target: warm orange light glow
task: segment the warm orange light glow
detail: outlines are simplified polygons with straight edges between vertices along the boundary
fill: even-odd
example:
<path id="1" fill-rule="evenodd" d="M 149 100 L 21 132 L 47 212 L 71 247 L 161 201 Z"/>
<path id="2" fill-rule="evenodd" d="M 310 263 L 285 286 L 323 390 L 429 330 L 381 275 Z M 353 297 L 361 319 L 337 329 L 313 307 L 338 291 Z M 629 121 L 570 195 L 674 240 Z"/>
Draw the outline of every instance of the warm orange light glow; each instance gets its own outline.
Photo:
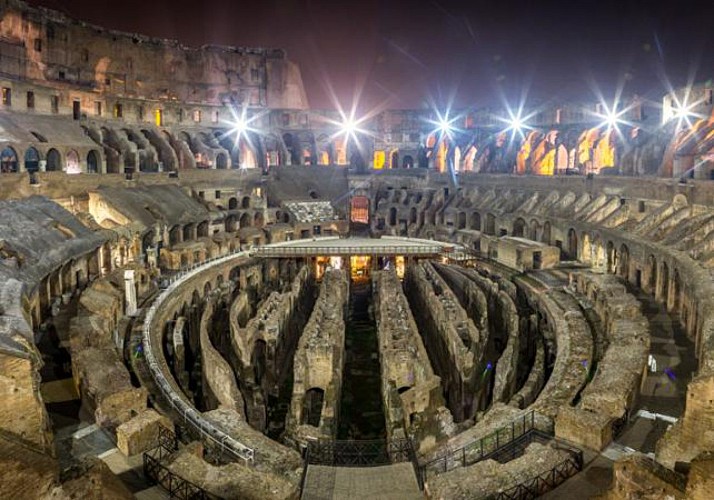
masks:
<path id="1" fill-rule="evenodd" d="M 464 158 L 463 166 L 465 171 L 473 171 L 474 161 L 478 150 L 475 146 L 471 146 L 468 150 Z"/>
<path id="2" fill-rule="evenodd" d="M 370 275 L 371 263 L 371 256 L 350 256 L 350 264 L 351 276 L 353 280 L 363 280 L 368 279 Z"/>
<path id="3" fill-rule="evenodd" d="M 354 222 L 366 224 L 369 222 L 369 199 L 365 196 L 354 196 L 351 201 L 350 220 Z"/>
<path id="4" fill-rule="evenodd" d="M 446 171 L 446 164 L 447 146 L 445 138 L 439 144 L 436 152 L 435 163 L 435 169 L 442 173 Z"/>
<path id="5" fill-rule="evenodd" d="M 386 158 L 385 152 L 381 150 L 375 150 L 374 153 L 373 168 L 376 169 L 383 169 L 385 164 Z"/>
<path id="6" fill-rule="evenodd" d="M 406 260 L 404 256 L 396 256 L 395 259 L 395 263 L 396 273 L 398 277 L 398 278 L 403 279 L 405 274 Z"/>
<path id="7" fill-rule="evenodd" d="M 248 145 L 245 140 L 241 139 L 240 144 L 241 162 L 240 164 L 241 168 L 257 168 L 258 167 L 256 156 L 254 152 Z"/>
<path id="8" fill-rule="evenodd" d="M 345 138 L 340 137 L 335 139 L 334 146 L 335 157 L 337 165 L 348 165 L 347 152 L 347 146 Z"/>

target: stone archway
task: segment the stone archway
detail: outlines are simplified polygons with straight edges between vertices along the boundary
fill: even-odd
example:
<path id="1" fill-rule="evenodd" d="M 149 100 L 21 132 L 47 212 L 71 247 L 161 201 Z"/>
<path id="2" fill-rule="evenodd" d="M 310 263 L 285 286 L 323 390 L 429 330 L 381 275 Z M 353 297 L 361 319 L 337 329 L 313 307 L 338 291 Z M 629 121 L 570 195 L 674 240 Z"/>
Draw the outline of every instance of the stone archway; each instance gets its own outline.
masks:
<path id="1" fill-rule="evenodd" d="M 521 218 L 517 218 L 513 224 L 512 236 L 517 237 L 521 237 L 521 238 L 525 236 L 525 232 L 526 224 L 525 220 Z"/>
<path id="2" fill-rule="evenodd" d="M 46 171 L 62 171 L 61 160 L 61 156 L 58 150 L 52 148 L 47 153 Z"/>
<path id="3" fill-rule="evenodd" d="M 26 172 L 35 172 L 39 170 L 40 158 L 39 152 L 33 147 L 29 147 L 26 151 L 24 157 L 24 164 Z"/>
<path id="4" fill-rule="evenodd" d="M 90 150 L 87 156 L 87 173 L 99 173 L 99 158 L 98 153 L 94 150 Z"/>
<path id="5" fill-rule="evenodd" d="M 74 150 L 69 150 L 66 155 L 66 167 L 65 172 L 68 174 L 77 174 L 82 172 L 80 161 L 78 153 Z"/>

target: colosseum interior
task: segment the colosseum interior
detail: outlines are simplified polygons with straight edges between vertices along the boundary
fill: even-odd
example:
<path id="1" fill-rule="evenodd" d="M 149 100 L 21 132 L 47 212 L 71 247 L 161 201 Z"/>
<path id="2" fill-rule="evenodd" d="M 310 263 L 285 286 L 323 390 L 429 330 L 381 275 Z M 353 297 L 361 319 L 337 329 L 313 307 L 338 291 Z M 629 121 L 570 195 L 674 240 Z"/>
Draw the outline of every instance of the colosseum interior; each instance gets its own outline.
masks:
<path id="1" fill-rule="evenodd" d="M 709 499 L 714 485 L 714 111 L 711 83 L 687 88 L 699 118 L 687 128 L 675 119 L 682 89 L 663 96 L 662 117 L 643 112 L 643 103 L 630 102 L 625 134 L 599 125 L 586 105 L 545 109 L 522 140 L 514 139 L 485 111 L 466 111 L 459 131 L 433 131 L 431 110 L 386 110 L 369 120 L 361 142 L 340 133 L 336 111 L 309 109 L 299 67 L 281 49 L 211 46 L 191 48 L 174 41 L 109 30 L 15 0 L 0 1 L 0 446 L 0 498 L 223 498 L 252 499 L 405 498 L 464 499 L 490 498 Z"/>

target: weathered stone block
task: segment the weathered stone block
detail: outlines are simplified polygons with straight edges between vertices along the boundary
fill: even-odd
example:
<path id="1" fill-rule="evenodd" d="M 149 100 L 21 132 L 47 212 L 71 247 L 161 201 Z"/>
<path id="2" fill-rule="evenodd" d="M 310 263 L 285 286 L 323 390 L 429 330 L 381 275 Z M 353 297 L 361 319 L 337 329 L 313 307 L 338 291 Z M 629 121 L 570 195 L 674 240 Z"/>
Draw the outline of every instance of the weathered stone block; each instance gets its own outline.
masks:
<path id="1" fill-rule="evenodd" d="M 555 436 L 586 447 L 599 451 L 609 444 L 612 439 L 612 427 L 613 419 L 605 415 L 578 408 L 566 407 L 562 407 L 557 415 L 555 427 Z"/>
<path id="2" fill-rule="evenodd" d="M 131 456 L 149 450 L 157 445 L 161 426 L 172 431 L 174 427 L 171 420 L 159 414 L 154 409 L 147 409 L 128 421 L 120 425 L 116 430 L 117 446 L 121 452 L 128 456 Z"/>

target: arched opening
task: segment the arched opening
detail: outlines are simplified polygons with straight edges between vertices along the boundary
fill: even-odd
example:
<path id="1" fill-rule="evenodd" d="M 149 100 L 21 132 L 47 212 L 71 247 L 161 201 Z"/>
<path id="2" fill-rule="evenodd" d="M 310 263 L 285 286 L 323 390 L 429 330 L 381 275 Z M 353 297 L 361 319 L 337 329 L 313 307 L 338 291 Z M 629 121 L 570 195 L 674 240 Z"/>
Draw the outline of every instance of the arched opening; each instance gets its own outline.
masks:
<path id="1" fill-rule="evenodd" d="M 299 145 L 299 141 L 296 140 L 293 135 L 289 133 L 285 133 L 283 136 L 283 141 L 290 157 L 291 163 L 293 165 L 300 165 Z"/>
<path id="2" fill-rule="evenodd" d="M 208 237 L 209 227 L 208 221 L 204 221 L 200 223 L 199 223 L 197 227 L 197 236 L 200 237 Z"/>
<path id="3" fill-rule="evenodd" d="M 177 226 L 172 227 L 169 232 L 169 245 L 172 246 L 176 245 L 181 242 L 181 237 L 182 235 L 180 226 L 176 225 Z"/>
<path id="4" fill-rule="evenodd" d="M 406 155 L 402 160 L 402 168 L 414 168 L 414 160 L 412 156 L 410 155 Z"/>
<path id="5" fill-rule="evenodd" d="M 538 237 L 540 229 L 540 225 L 538 221 L 534 219 L 531 222 L 530 227 L 530 231 L 529 238 L 534 241 L 538 241 Z"/>
<path id="6" fill-rule="evenodd" d="M 242 209 L 246 209 L 250 208 L 250 197 L 248 196 L 244 196 L 242 199 L 241 203 L 241 207 Z"/>
<path id="7" fill-rule="evenodd" d="M 513 224 L 512 236 L 517 237 L 521 237 L 521 238 L 525 236 L 525 232 L 526 224 L 525 220 L 521 218 L 517 218 Z"/>
<path id="8" fill-rule="evenodd" d="M 481 217 L 479 213 L 477 212 L 472 212 L 470 219 L 470 223 L 469 226 L 471 230 L 481 231 Z"/>
<path id="9" fill-rule="evenodd" d="M 225 231 L 228 232 L 235 232 L 236 230 L 236 220 L 235 216 L 231 215 L 232 216 L 228 216 L 225 220 Z"/>
<path id="10" fill-rule="evenodd" d="M 495 235 L 495 230 L 496 220 L 494 215 L 490 213 L 489 212 L 486 216 L 485 228 L 484 232 L 489 235 Z"/>
<path id="11" fill-rule="evenodd" d="M 183 229 L 183 240 L 184 242 L 189 241 L 193 239 L 193 228 L 194 228 L 193 224 L 187 224 Z"/>
<path id="12" fill-rule="evenodd" d="M 29 172 L 35 172 L 39 170 L 39 165 L 40 159 L 39 152 L 33 147 L 29 147 L 26 151 L 24 158 L 25 170 Z"/>
<path id="13" fill-rule="evenodd" d="M 97 152 L 91 149 L 87 155 L 87 173 L 99 173 L 99 160 Z"/>
<path id="14" fill-rule="evenodd" d="M 397 210 L 395 207 L 391 207 L 389 211 L 389 218 L 388 222 L 390 226 L 395 226 L 397 223 Z"/>
<path id="15" fill-rule="evenodd" d="M 16 153 L 13 148 L 8 146 L 9 147 L 4 148 L 0 154 L 0 173 L 13 173 L 18 171 L 18 158 Z"/>
<path id="16" fill-rule="evenodd" d="M 319 427 L 320 423 L 324 397 L 324 390 L 319 388 L 311 388 L 306 392 L 303 400 L 302 411 L 301 426 L 306 424 L 315 427 Z"/>
<path id="17" fill-rule="evenodd" d="M 647 259 L 647 264 L 646 271 L 647 269 L 646 291 L 654 296 L 656 292 L 657 278 L 657 263 L 655 258 L 651 253 Z"/>
<path id="18" fill-rule="evenodd" d="M 258 228 L 262 228 L 264 224 L 264 217 L 262 213 L 263 212 L 256 212 L 254 215 L 254 227 Z"/>
<path id="19" fill-rule="evenodd" d="M 617 256 L 612 242 L 608 241 L 606 248 L 606 252 L 607 264 L 606 269 L 607 273 L 614 274 L 616 270 L 617 260 Z"/>
<path id="20" fill-rule="evenodd" d="M 668 266 L 666 262 L 663 262 L 661 267 L 660 276 L 659 290 L 656 297 L 664 302 L 666 307 L 668 301 L 669 283 L 669 277 Z"/>
<path id="21" fill-rule="evenodd" d="M 78 153 L 74 150 L 69 150 L 66 155 L 66 173 L 71 174 L 78 174 L 82 172 L 80 164 L 79 157 Z"/>
<path id="22" fill-rule="evenodd" d="M 543 225 L 543 229 L 541 237 L 541 242 L 545 243 L 546 245 L 550 245 L 551 243 L 551 225 L 549 221 L 546 221 Z"/>
<path id="23" fill-rule="evenodd" d="M 51 149 L 47 152 L 46 169 L 48 171 L 61 171 L 61 156 L 59 152 L 55 149 Z"/>
<path id="24" fill-rule="evenodd" d="M 466 227 L 466 216 L 465 212 L 459 212 L 457 218 L 457 228 L 460 229 L 465 229 Z"/>
<path id="25" fill-rule="evenodd" d="M 390 168 L 398 168 L 399 166 L 399 155 L 398 151 L 395 150 L 391 155 L 391 159 Z"/>
<path id="26" fill-rule="evenodd" d="M 239 220 L 239 224 L 240 228 L 246 227 L 250 227 L 252 222 L 252 218 L 248 212 L 244 212 L 241 216 Z"/>
<path id="27" fill-rule="evenodd" d="M 628 247 L 623 243 L 620 248 L 620 253 L 619 262 L 620 260 L 619 270 L 618 274 L 625 279 L 629 279 L 629 251 Z"/>
<path id="28" fill-rule="evenodd" d="M 575 229 L 570 228 L 568 232 L 568 255 L 569 259 L 574 260 L 578 260 L 578 238 Z"/>
<path id="29" fill-rule="evenodd" d="M 229 200 L 228 205 L 229 210 L 233 210 L 238 208 L 238 203 L 237 198 L 233 197 L 232 196 Z"/>
<path id="30" fill-rule="evenodd" d="M 224 153 L 218 153 L 216 157 L 216 168 L 219 169 L 227 169 L 228 167 L 228 159 L 226 154 Z"/>
<path id="31" fill-rule="evenodd" d="M 410 210 L 410 220 L 409 220 L 411 224 L 416 224 L 417 222 L 417 211 L 416 207 L 412 207 Z"/>

